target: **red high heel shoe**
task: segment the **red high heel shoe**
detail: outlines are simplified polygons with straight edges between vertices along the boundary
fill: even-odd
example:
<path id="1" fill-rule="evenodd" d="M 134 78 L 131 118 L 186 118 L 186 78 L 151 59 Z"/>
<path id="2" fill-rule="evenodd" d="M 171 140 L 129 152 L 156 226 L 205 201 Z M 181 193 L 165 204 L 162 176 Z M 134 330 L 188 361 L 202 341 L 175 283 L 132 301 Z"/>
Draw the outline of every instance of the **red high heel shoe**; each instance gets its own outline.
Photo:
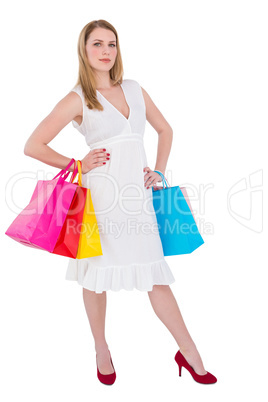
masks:
<path id="1" fill-rule="evenodd" d="M 204 375 L 200 375 L 195 372 L 193 368 L 189 364 L 185 358 L 181 353 L 179 349 L 174 358 L 177 363 L 179 367 L 179 376 L 181 376 L 181 371 L 182 367 L 185 367 L 190 373 L 195 381 L 199 383 L 206 384 L 210 384 L 215 383 L 217 382 L 217 378 L 215 376 L 208 372 Z"/>
<path id="2" fill-rule="evenodd" d="M 98 365 L 97 367 L 97 376 L 100 382 L 101 382 L 106 385 L 112 385 L 115 381 L 116 377 L 116 373 L 114 369 L 114 372 L 110 374 L 102 374 L 99 372 Z M 110 358 L 110 360 L 113 368 L 114 368 L 110 352 L 109 350 Z M 97 360 L 97 353 L 96 355 L 96 362 Z"/>

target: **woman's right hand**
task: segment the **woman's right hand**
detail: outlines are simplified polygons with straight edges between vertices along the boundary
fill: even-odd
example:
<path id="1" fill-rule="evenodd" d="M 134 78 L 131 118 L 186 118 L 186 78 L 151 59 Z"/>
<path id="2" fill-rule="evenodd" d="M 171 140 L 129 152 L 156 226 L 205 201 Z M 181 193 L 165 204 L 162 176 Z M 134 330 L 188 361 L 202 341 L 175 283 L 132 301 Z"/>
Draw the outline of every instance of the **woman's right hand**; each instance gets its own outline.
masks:
<path id="1" fill-rule="evenodd" d="M 97 167 L 101 166 L 106 163 L 106 161 L 110 159 L 110 154 L 104 151 L 104 149 L 94 149 L 89 152 L 81 161 L 82 165 L 82 174 L 88 173 L 88 172 Z"/>

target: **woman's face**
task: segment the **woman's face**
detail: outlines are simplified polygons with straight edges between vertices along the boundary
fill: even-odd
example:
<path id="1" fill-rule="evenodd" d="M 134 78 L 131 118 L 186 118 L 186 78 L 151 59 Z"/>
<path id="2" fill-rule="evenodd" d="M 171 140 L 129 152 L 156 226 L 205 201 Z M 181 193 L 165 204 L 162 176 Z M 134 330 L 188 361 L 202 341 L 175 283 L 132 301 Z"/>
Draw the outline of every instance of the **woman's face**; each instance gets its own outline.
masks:
<path id="1" fill-rule="evenodd" d="M 93 30 L 89 36 L 86 45 L 86 51 L 89 63 L 93 69 L 101 71 L 109 71 L 114 65 L 117 53 L 116 40 L 115 34 L 110 30 L 98 27 Z M 103 59 L 110 59 L 107 61 L 100 61 Z"/>

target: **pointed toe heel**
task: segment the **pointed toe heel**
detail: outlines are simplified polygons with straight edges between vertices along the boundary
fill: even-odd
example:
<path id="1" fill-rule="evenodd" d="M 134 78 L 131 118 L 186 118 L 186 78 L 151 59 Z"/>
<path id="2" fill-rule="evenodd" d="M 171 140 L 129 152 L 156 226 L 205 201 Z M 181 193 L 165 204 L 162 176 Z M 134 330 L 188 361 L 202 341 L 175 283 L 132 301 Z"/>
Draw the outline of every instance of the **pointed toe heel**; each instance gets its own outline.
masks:
<path id="1" fill-rule="evenodd" d="M 185 358 L 181 353 L 179 349 L 174 358 L 179 368 L 179 376 L 181 376 L 182 368 L 183 367 L 189 371 L 195 381 L 199 383 L 206 384 L 212 384 L 217 382 L 217 378 L 212 374 L 208 372 L 204 375 L 200 375 L 195 372 L 193 368 L 189 364 Z"/>

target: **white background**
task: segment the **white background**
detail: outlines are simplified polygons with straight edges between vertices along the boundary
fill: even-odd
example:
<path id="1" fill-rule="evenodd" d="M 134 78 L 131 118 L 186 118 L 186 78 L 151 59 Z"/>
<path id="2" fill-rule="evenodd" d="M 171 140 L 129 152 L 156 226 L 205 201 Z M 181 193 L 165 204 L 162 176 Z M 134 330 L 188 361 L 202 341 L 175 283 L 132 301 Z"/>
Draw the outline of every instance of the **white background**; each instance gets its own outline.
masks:
<path id="1" fill-rule="evenodd" d="M 263 1 L 122 1 L 28 1 L 7 3 L 1 11 L 1 167 L 3 180 L 1 203 L 1 280 L 0 284 L 1 326 L 1 400 L 7 402 L 20 400 L 35 401 L 81 401 L 95 400 L 126 401 L 149 400 L 188 401 L 265 400 L 267 369 L 267 279 L 267 234 L 263 225 L 264 185 L 267 149 L 264 145 L 267 134 L 267 3 Z M 57 169 L 24 155 L 23 150 L 26 141 L 37 125 L 74 86 L 78 72 L 77 44 L 79 33 L 86 24 L 95 19 L 107 19 L 118 31 L 124 66 L 124 78 L 136 79 L 147 92 L 173 128 L 174 138 L 166 172 L 170 185 L 186 186 L 193 197 L 192 204 L 205 244 L 190 255 L 166 257 L 177 281 L 171 286 L 189 331 L 198 348 L 206 370 L 215 374 L 219 381 L 213 385 L 197 384 L 184 368 L 180 378 L 174 357 L 178 347 L 173 337 L 154 313 L 146 292 L 134 291 L 107 292 L 106 336 L 117 375 L 116 383 L 109 388 L 97 380 L 94 343 L 84 308 L 81 287 L 64 279 L 68 258 L 25 247 L 3 234 L 21 209 L 27 205 L 38 179 L 44 174 L 54 177 Z M 69 123 L 49 145 L 64 156 L 82 159 L 89 150 L 82 135 Z M 146 122 L 145 142 L 149 168 L 154 169 L 158 133 Z M 10 183 L 17 178 L 14 193 L 10 195 Z"/>

